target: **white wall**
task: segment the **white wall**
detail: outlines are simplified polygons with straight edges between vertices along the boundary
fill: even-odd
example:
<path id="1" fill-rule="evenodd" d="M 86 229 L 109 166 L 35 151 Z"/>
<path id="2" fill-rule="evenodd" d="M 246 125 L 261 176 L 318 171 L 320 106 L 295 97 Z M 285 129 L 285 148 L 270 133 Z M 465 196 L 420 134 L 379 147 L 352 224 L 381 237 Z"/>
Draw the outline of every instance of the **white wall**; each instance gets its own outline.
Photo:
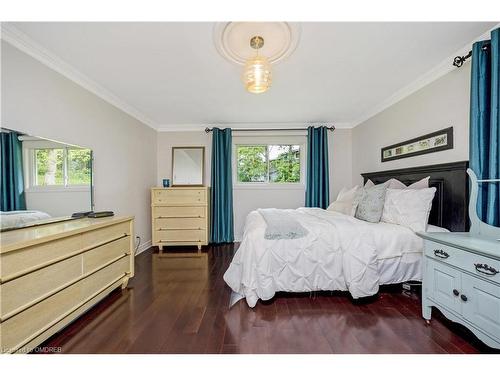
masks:
<path id="1" fill-rule="evenodd" d="M 1 92 L 2 115 L 1 120 L 3 126 L 33 135 L 52 139 L 93 149 L 94 153 L 95 210 L 112 210 L 119 215 L 135 215 L 136 234 L 141 236 L 143 245 L 151 239 L 150 200 L 149 188 L 155 183 L 157 158 L 156 147 L 156 131 L 133 118 L 2 40 L 1 71 L 2 75 Z"/>
<path id="2" fill-rule="evenodd" d="M 436 164 L 457 161 L 468 160 L 470 80 L 470 63 L 466 63 L 462 68 L 456 69 L 354 128 L 352 132 L 352 153 L 353 183 L 359 183 L 363 180 L 359 173 Z M 454 128 L 454 149 L 381 163 L 380 152 L 381 148 L 451 126 Z"/>
<path id="3" fill-rule="evenodd" d="M 43 211 L 53 217 L 69 216 L 73 213 L 78 212 L 89 211 L 91 199 L 90 194 L 90 189 L 79 188 L 75 189 L 60 189 L 56 191 L 45 190 L 43 191 L 37 191 L 31 190 L 25 191 L 26 207 L 29 210 L 34 210 Z"/>
<path id="4" fill-rule="evenodd" d="M 235 186 L 233 199 L 234 203 L 235 238 L 240 241 L 243 231 L 244 222 L 248 213 L 254 209 L 270 207 L 283 208 L 296 208 L 304 205 L 305 194 L 304 186 L 263 188 Z M 172 178 L 172 163 L 171 155 L 173 146 L 205 146 L 205 184 L 209 187 L 211 175 L 210 171 L 211 157 L 211 135 L 201 131 L 187 131 L 183 132 L 158 132 L 158 160 L 157 183 L 160 187 L 163 178 Z M 351 129 L 338 129 L 329 135 L 330 165 L 330 187 L 331 201 L 333 201 L 341 188 L 352 184 L 351 151 Z M 264 141 L 289 138 L 293 137 L 295 141 L 305 143 L 305 136 L 293 136 L 282 133 L 278 136 L 274 133 L 262 138 Z M 233 143 L 240 143 L 246 137 L 233 133 Z"/>

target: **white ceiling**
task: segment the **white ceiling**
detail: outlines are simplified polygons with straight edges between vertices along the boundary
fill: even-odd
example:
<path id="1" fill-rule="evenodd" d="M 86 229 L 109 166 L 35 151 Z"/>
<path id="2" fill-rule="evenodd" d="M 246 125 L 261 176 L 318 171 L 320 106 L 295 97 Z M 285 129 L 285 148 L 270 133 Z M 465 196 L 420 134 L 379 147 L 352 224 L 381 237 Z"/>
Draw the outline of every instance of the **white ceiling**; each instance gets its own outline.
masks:
<path id="1" fill-rule="evenodd" d="M 34 23 L 10 23 L 9 24 L 89 78 L 138 113 L 151 120 L 149 125 L 163 129 L 227 123 L 250 124 L 295 123 L 326 122 L 343 125 L 355 125 L 399 91 L 417 80 L 476 38 L 493 27 L 496 23 L 300 23 L 301 33 L 297 48 L 293 54 L 273 67 L 273 85 L 268 92 L 258 95 L 246 93 L 240 79 L 242 67 L 229 62 L 219 55 L 213 41 L 214 23 Z"/>

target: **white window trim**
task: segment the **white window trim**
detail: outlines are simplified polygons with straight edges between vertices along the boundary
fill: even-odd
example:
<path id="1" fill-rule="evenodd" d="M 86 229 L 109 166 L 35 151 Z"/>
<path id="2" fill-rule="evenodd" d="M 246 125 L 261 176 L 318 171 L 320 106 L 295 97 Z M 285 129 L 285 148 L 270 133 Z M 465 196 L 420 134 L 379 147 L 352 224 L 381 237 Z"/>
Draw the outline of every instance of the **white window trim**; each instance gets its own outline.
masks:
<path id="1" fill-rule="evenodd" d="M 236 190 L 305 190 L 306 170 L 305 166 L 306 162 L 306 142 L 305 137 L 301 141 L 277 138 L 273 137 L 273 139 L 264 141 L 261 137 L 254 139 L 248 137 L 248 139 L 243 138 L 236 141 L 233 140 L 232 149 L 232 159 L 233 189 Z M 300 145 L 300 182 L 294 183 L 280 183 L 258 182 L 238 182 L 237 177 L 237 155 L 236 151 L 238 146 L 248 146 L 251 145 L 258 145 L 262 146 L 277 145 Z"/>
<path id="2" fill-rule="evenodd" d="M 67 152 L 70 147 L 59 147 L 64 150 L 63 165 L 63 171 L 65 183 L 64 185 L 35 185 L 36 177 L 36 170 L 35 151 L 40 149 L 51 148 L 54 147 L 37 147 L 31 148 L 31 147 L 24 150 L 25 179 L 25 192 L 30 193 L 41 193 L 64 192 L 88 192 L 92 190 L 90 184 L 71 185 L 67 185 L 68 174 L 67 171 Z"/>

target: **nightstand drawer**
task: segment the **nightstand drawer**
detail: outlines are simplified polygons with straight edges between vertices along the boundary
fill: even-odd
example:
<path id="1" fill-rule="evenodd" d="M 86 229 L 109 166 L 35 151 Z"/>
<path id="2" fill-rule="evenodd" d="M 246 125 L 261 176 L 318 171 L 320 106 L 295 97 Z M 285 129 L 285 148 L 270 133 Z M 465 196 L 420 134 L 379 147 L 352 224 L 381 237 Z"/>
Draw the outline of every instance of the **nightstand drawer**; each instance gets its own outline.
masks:
<path id="1" fill-rule="evenodd" d="M 461 256 L 463 251 L 455 248 L 435 242 L 429 241 L 425 241 L 425 255 L 432 259 L 440 261 L 444 263 L 460 267 Z"/>
<path id="2" fill-rule="evenodd" d="M 500 284 L 500 261 L 470 252 L 430 241 L 426 241 L 425 249 L 425 253 L 428 257 L 454 266 L 458 268 L 469 272 L 478 276 L 495 282 Z"/>

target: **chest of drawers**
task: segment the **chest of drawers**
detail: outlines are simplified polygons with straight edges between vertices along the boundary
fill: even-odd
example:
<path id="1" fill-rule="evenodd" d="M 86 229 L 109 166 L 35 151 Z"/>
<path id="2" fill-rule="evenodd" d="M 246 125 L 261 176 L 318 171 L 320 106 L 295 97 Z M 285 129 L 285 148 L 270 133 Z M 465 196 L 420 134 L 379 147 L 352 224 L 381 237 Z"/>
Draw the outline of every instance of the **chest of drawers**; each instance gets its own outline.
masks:
<path id="1" fill-rule="evenodd" d="M 165 246 L 197 246 L 199 253 L 203 245 L 208 245 L 209 227 L 209 218 L 210 214 L 209 207 L 209 187 L 172 187 L 170 188 L 151 188 L 152 215 L 152 237 L 153 245 L 159 247 L 161 251 Z"/>
<path id="2" fill-rule="evenodd" d="M 475 235 L 471 233 L 418 233 L 425 241 L 424 271 L 422 293 L 422 307 L 423 317 L 429 321 L 431 317 L 432 307 L 436 307 L 449 319 L 465 326 L 471 330 L 475 335 L 489 346 L 500 349 L 500 242 L 495 238 Z"/>
<path id="3" fill-rule="evenodd" d="M 109 294 L 114 289 L 120 286 L 124 288 L 129 280 L 134 274 L 134 263 L 133 218 L 129 217 L 119 218 L 109 218 L 72 220 L 10 231 L 1 234 L 0 260 L 0 353 L 28 352 L 68 324 Z"/>

